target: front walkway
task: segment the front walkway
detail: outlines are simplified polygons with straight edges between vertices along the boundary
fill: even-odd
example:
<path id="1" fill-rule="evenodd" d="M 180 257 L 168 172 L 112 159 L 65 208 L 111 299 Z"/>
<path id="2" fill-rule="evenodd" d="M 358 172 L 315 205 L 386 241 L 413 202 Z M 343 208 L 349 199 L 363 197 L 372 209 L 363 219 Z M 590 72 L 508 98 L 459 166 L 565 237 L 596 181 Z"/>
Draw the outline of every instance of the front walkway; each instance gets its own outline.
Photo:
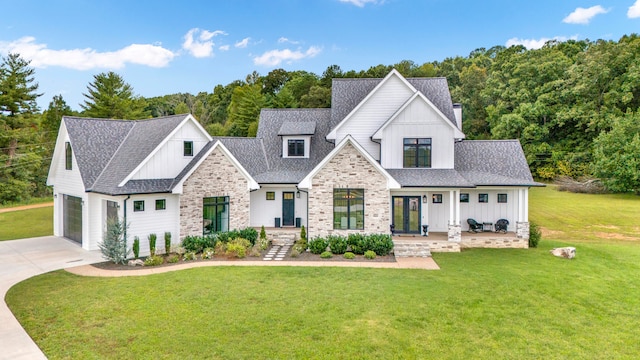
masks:
<path id="1" fill-rule="evenodd" d="M 63 238 L 49 236 L 44 237 L 6 241 L 0 241 L 0 295 L 3 299 L 0 303 L 0 359 L 47 359 L 42 352 L 24 330 L 8 308 L 4 300 L 7 292 L 13 285 L 34 276 L 54 270 L 104 261 L 99 251 L 85 251 L 77 244 Z"/>

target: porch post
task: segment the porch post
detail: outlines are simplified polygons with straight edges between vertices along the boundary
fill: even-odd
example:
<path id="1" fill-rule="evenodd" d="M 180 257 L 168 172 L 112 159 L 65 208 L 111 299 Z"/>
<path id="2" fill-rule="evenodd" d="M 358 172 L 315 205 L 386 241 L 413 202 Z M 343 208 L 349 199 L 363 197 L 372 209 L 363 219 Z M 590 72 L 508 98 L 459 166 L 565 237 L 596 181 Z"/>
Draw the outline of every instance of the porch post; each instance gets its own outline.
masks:
<path id="1" fill-rule="evenodd" d="M 459 198 L 456 198 L 457 192 L 456 190 L 449 190 L 449 216 L 448 237 L 448 241 L 455 242 L 461 242 L 461 234 L 460 217 Z"/>

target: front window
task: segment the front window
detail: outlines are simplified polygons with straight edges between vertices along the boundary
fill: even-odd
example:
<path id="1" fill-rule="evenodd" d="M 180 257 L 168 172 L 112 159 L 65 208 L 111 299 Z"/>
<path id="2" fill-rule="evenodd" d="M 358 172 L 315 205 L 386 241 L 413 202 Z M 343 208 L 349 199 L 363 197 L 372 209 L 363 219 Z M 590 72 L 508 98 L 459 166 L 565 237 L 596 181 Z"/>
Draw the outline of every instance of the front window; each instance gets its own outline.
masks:
<path id="1" fill-rule="evenodd" d="M 432 203 L 437 204 L 441 204 L 443 200 L 442 195 L 443 194 L 433 194 L 432 197 Z"/>
<path id="2" fill-rule="evenodd" d="M 66 170 L 72 170 L 72 149 L 70 143 L 71 142 L 66 142 L 65 145 L 65 166 Z"/>
<path id="3" fill-rule="evenodd" d="M 229 196 L 221 196 L 219 197 L 209 197 L 203 199 L 203 235 L 207 235 L 212 233 L 229 231 Z"/>
<path id="4" fill-rule="evenodd" d="M 364 189 L 334 189 L 334 199 L 333 203 L 334 207 L 334 229 L 353 229 L 364 230 Z"/>
<path id="5" fill-rule="evenodd" d="M 193 141 L 184 141 L 183 146 L 183 152 L 184 156 L 193 156 Z"/>
<path id="6" fill-rule="evenodd" d="M 166 208 L 166 199 L 156 199 L 155 202 L 155 209 L 158 210 L 165 210 Z"/>
<path id="7" fill-rule="evenodd" d="M 500 203 L 507 203 L 507 194 L 505 193 L 499 193 L 497 196 L 497 202 Z"/>
<path id="8" fill-rule="evenodd" d="M 288 140 L 288 156 L 291 157 L 300 157 L 304 156 L 304 140 L 298 139 L 294 139 L 292 140 Z"/>
<path id="9" fill-rule="evenodd" d="M 431 168 L 431 138 L 405 138 L 403 142 L 403 168 Z"/>
<path id="10" fill-rule="evenodd" d="M 133 202 L 134 212 L 137 212 L 144 211 L 144 200 L 138 200 Z"/>
<path id="11" fill-rule="evenodd" d="M 480 195 L 479 193 L 478 202 L 481 203 L 487 203 L 489 202 L 488 198 L 488 194 L 482 193 Z"/>

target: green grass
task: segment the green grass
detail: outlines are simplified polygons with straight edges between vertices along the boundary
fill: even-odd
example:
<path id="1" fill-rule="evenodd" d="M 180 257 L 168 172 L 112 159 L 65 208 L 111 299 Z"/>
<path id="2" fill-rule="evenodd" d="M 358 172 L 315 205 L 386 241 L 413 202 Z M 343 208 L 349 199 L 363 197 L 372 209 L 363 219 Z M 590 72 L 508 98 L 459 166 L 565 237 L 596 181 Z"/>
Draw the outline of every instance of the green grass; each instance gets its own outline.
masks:
<path id="1" fill-rule="evenodd" d="M 627 217 L 608 214 L 611 203 L 620 200 L 615 211 L 640 213 L 640 204 L 635 197 L 573 195 L 546 189 L 531 190 L 531 218 L 543 226 L 550 235 L 542 240 L 540 248 L 525 250 L 474 249 L 455 254 L 433 254 L 441 271 L 337 268 L 199 268 L 135 278 L 89 278 L 58 271 L 32 278 L 13 287 L 7 294 L 6 301 L 18 319 L 49 358 L 163 358 L 250 359 L 299 358 L 322 359 L 418 359 L 518 359 L 523 358 L 630 359 L 640 357 L 638 342 L 638 310 L 640 306 L 640 242 L 631 240 L 611 240 L 594 235 L 609 217 L 612 221 L 608 226 L 626 229 Z M 577 246 L 577 259 L 571 260 L 552 257 L 549 248 L 567 245 Z M 582 210 L 593 220 L 580 228 Z M 605 209 L 600 215 L 588 209 Z M 535 208 L 543 202 L 545 209 Z"/>
<path id="2" fill-rule="evenodd" d="M 53 207 L 40 208 L 0 213 L 0 241 L 43 236 L 52 235 L 53 231 Z"/>
<path id="3" fill-rule="evenodd" d="M 28 205 L 45 203 L 54 201 L 52 197 L 44 197 L 42 198 L 30 198 L 29 200 L 18 202 L 10 202 L 2 204 L 0 204 L 0 209 L 7 208 L 15 207 L 19 206 Z"/>

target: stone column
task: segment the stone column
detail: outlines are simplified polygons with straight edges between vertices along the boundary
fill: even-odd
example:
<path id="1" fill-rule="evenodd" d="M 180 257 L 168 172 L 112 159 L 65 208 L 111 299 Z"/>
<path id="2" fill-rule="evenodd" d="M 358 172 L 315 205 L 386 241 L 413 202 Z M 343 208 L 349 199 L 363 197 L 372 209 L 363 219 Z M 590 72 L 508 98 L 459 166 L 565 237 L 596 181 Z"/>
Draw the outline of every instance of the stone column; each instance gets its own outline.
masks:
<path id="1" fill-rule="evenodd" d="M 450 224 L 448 228 L 448 241 L 453 242 L 461 242 L 461 225 Z"/>
<path id="2" fill-rule="evenodd" d="M 517 222 L 516 225 L 516 234 L 517 238 L 525 239 L 527 240 L 529 239 L 530 227 L 529 222 Z"/>

